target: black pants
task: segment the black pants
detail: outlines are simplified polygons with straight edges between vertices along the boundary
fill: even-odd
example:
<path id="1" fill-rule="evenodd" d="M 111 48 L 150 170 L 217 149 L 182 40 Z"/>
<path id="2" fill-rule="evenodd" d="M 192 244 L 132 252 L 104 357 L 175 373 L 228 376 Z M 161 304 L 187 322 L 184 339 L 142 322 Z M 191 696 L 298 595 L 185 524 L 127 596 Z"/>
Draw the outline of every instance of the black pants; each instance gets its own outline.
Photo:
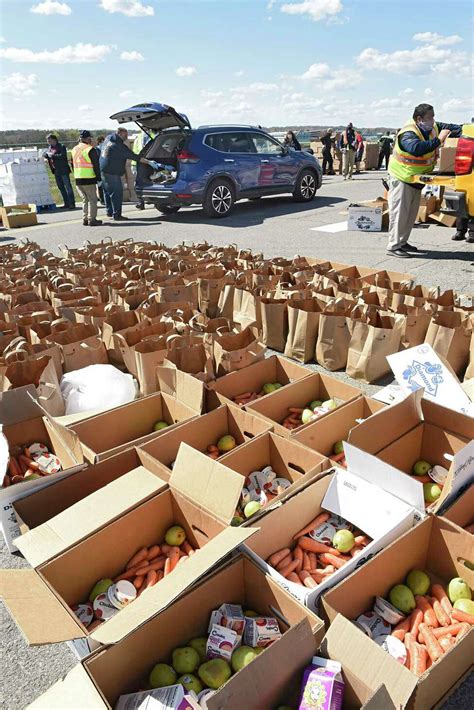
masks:
<path id="1" fill-rule="evenodd" d="M 382 165 L 384 158 L 385 160 L 385 169 L 388 170 L 389 160 L 390 156 L 390 152 L 384 151 L 386 152 L 380 152 L 379 156 L 378 165 L 378 169 L 380 169 Z"/>
<path id="2" fill-rule="evenodd" d="M 474 218 L 457 217 L 456 222 L 456 227 L 457 233 L 465 235 L 469 230 L 469 238 L 474 240 Z"/>
<path id="3" fill-rule="evenodd" d="M 322 170 L 323 174 L 326 174 L 326 168 L 329 167 L 329 173 L 333 173 L 333 158 L 330 152 L 323 151 L 323 157 Z"/>

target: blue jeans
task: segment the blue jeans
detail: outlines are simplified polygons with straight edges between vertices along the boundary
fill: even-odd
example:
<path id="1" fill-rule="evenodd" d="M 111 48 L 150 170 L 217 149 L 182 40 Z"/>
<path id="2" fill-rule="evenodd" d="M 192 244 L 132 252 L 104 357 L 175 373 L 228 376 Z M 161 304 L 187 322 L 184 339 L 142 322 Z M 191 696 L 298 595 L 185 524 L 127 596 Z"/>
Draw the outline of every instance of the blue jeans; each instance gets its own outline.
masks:
<path id="1" fill-rule="evenodd" d="M 55 179 L 58 187 L 62 196 L 65 207 L 70 208 L 75 208 L 75 198 L 69 175 L 70 174 L 61 174 L 55 173 Z"/>
<path id="2" fill-rule="evenodd" d="M 104 193 L 107 215 L 116 218 L 122 216 L 123 188 L 121 176 L 102 173 L 102 185 Z"/>

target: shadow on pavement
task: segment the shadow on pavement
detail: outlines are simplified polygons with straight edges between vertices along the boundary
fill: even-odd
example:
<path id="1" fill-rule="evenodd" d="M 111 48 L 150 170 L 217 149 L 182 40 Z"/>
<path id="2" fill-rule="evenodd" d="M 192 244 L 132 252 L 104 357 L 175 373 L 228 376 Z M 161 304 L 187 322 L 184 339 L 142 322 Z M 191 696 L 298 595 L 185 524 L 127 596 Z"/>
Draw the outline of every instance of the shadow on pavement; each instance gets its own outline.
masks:
<path id="1" fill-rule="evenodd" d="M 435 260 L 449 260 L 472 261 L 474 254 L 474 247 L 472 251 L 439 251 L 441 250 L 431 251 L 428 248 L 421 251 L 421 247 L 419 253 L 412 253 L 412 258 L 428 259 Z"/>

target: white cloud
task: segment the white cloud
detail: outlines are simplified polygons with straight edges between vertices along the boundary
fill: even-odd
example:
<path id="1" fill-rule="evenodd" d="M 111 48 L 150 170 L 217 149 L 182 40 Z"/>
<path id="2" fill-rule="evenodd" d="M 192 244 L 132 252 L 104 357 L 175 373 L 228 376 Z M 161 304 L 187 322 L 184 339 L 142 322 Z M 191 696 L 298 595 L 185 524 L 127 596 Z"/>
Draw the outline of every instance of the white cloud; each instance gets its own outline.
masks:
<path id="1" fill-rule="evenodd" d="M 13 62 L 28 63 L 74 64 L 91 63 L 103 61 L 110 52 L 112 48 L 108 45 L 96 45 L 79 43 L 75 45 L 70 45 L 54 50 L 44 50 L 36 52 L 26 48 L 20 48 L 10 47 L 3 49 L 0 48 L 0 58 L 7 59 Z"/>
<path id="2" fill-rule="evenodd" d="M 70 15 L 72 12 L 72 8 L 68 5 L 66 3 L 58 2 L 54 0 L 45 0 L 45 1 L 31 7 L 30 10 L 31 13 L 43 15 L 47 15 L 47 16 L 56 14 L 66 16 Z"/>
<path id="3" fill-rule="evenodd" d="M 0 43 L 6 43 L 7 40 L 6 39 L 4 36 L 1 36 L 0 39 Z"/>
<path id="4" fill-rule="evenodd" d="M 78 110 L 81 112 L 88 112 L 92 110 L 92 108 L 91 106 L 87 104 L 83 104 L 78 107 Z"/>
<path id="5" fill-rule="evenodd" d="M 328 76 L 330 72 L 330 68 L 328 64 L 324 63 L 316 63 L 309 66 L 307 71 L 303 73 L 301 78 L 306 79 L 316 79 Z"/>
<path id="6" fill-rule="evenodd" d="M 402 96 L 403 95 L 408 96 L 413 94 L 414 92 L 414 90 L 413 89 L 408 87 L 409 88 L 406 88 L 400 92 Z"/>
<path id="7" fill-rule="evenodd" d="M 144 56 L 140 53 L 136 51 L 123 51 L 120 55 L 120 59 L 126 61 L 144 61 Z"/>
<path id="8" fill-rule="evenodd" d="M 457 44 L 462 42 L 462 38 L 458 35 L 442 36 L 437 33 L 429 32 L 424 32 L 420 33 L 413 34 L 413 40 L 417 42 L 427 43 L 439 46 L 446 45 L 450 45 Z"/>
<path id="9" fill-rule="evenodd" d="M 285 3 L 281 7 L 281 12 L 292 15 L 308 15 L 314 22 L 328 19 L 333 19 L 343 10 L 343 6 L 341 0 L 306 0 L 302 2 Z"/>
<path id="10" fill-rule="evenodd" d="M 239 71 L 235 71 L 234 74 L 235 77 L 240 77 L 244 75 L 246 73 L 242 70 L 237 70 Z"/>
<path id="11" fill-rule="evenodd" d="M 455 112 L 458 114 L 464 114 L 466 122 L 474 110 L 474 103 L 472 98 L 453 98 L 446 101 L 442 106 L 442 111 L 447 112 Z"/>
<path id="12" fill-rule="evenodd" d="M 176 75 L 180 77 L 188 77 L 197 74 L 197 70 L 196 67 L 192 66 L 179 66 L 175 71 Z"/>
<path id="13" fill-rule="evenodd" d="M 433 90 L 431 88 L 427 87 L 424 91 L 424 95 L 429 98 L 433 96 L 434 94 Z"/>
<path id="14" fill-rule="evenodd" d="M 231 89 L 231 91 L 236 92 L 242 95 L 260 93 L 267 93 L 272 91 L 276 91 L 279 89 L 278 85 L 273 83 L 254 82 L 248 85 Z"/>
<path id="15" fill-rule="evenodd" d="M 38 78 L 36 74 L 31 74 L 27 75 L 16 72 L 1 79 L 0 84 L 0 94 L 7 95 L 20 98 L 24 96 L 30 96 L 36 94 L 36 87 L 38 82 Z"/>
<path id="16" fill-rule="evenodd" d="M 127 98 L 133 95 L 131 90 L 125 90 L 121 92 L 119 94 L 120 99 L 121 98 Z"/>
<path id="17" fill-rule="evenodd" d="M 154 10 L 152 6 L 143 4 L 140 0 L 101 0 L 100 5 L 104 10 L 110 13 L 120 13 L 130 17 L 137 17 L 154 16 Z"/>

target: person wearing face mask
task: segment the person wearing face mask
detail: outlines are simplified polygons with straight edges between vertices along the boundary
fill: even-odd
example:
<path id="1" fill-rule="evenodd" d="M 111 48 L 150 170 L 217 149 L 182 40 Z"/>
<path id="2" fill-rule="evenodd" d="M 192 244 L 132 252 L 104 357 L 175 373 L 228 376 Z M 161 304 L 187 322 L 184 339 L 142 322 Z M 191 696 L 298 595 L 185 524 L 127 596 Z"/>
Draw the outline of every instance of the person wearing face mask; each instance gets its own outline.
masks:
<path id="1" fill-rule="evenodd" d="M 436 163 L 439 147 L 443 145 L 448 136 L 459 137 L 463 127 L 456 124 L 448 124 L 434 121 L 434 108 L 428 104 L 421 104 L 415 107 L 412 119 L 401 128 L 396 137 L 393 152 L 389 162 L 390 186 L 388 195 L 389 209 L 389 236 L 387 254 L 401 258 L 409 258 L 418 250 L 416 246 L 409 244 L 408 240 L 417 217 L 423 185 L 414 182 L 415 176 L 432 172 Z"/>

